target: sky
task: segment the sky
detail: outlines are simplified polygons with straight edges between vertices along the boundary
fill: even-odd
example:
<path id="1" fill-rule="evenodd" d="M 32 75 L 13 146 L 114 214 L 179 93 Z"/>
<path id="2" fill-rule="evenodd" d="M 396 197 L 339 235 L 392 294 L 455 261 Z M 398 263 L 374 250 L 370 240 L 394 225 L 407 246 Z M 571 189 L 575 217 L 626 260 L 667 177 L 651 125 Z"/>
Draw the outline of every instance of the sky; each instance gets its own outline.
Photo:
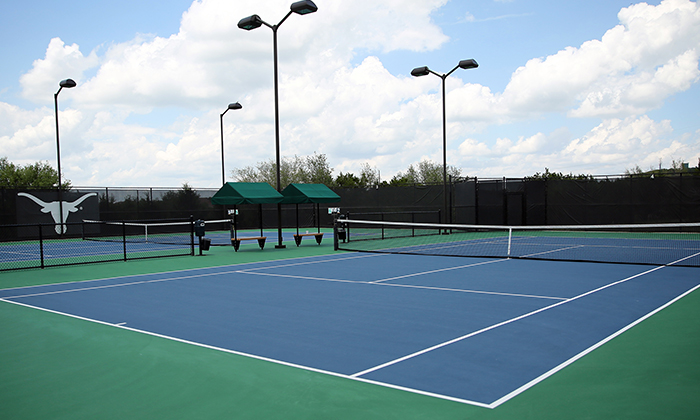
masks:
<path id="1" fill-rule="evenodd" d="M 484 178 L 521 177 L 545 171 L 609 176 L 638 168 L 646 170 L 683 161 L 695 168 L 700 160 L 700 6 L 691 0 L 664 0 L 632 3 L 628 0 L 315 0 L 317 13 L 291 16 L 278 28 L 279 72 L 280 150 L 283 157 L 325 154 L 334 173 L 358 173 L 368 163 L 385 181 L 425 159 L 442 164 L 442 81 L 438 76 L 411 77 L 412 68 L 423 66 L 444 75 L 465 59 L 476 59 L 479 68 L 455 71 L 445 79 L 446 96 L 447 164 L 459 168 L 463 176 Z M 272 31 L 265 26 L 248 32 L 237 27 L 237 21 L 254 13 L 273 26 L 288 13 L 292 0 L 125 0 L 118 2 L 76 0 L 67 5 L 48 0 L 7 4 L 0 15 L 0 155 L 19 165 L 47 161 L 55 167 L 57 160 L 54 103 L 59 81 L 72 77 L 78 85 L 58 94 L 62 175 L 76 186 L 138 187 L 221 186 L 221 141 L 220 116 L 233 101 L 244 107 L 224 114 L 226 181 L 234 181 L 232 170 L 275 159 Z"/>

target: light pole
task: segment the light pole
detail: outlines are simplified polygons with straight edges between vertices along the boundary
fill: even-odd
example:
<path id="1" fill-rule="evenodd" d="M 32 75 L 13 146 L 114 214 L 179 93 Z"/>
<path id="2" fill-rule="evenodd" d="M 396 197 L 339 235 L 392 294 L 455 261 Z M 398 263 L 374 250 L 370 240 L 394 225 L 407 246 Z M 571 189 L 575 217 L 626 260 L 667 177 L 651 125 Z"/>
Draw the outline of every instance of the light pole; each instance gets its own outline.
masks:
<path id="1" fill-rule="evenodd" d="M 54 95 L 55 112 L 56 134 L 57 157 L 58 179 L 58 195 L 60 219 L 60 230 L 61 236 L 67 230 L 63 218 L 62 193 L 61 178 L 62 180 L 61 171 L 60 153 L 59 132 L 58 105 L 58 96 L 63 88 L 72 88 L 76 86 L 76 82 L 71 79 L 64 79 L 59 84 L 59 90 Z"/>
<path id="2" fill-rule="evenodd" d="M 447 222 L 450 211 L 448 201 L 447 173 L 446 154 L 446 117 L 445 82 L 447 77 L 459 68 L 464 69 L 478 68 L 478 63 L 473 59 L 468 59 L 466 60 L 462 60 L 452 70 L 445 74 L 440 74 L 431 70 L 426 66 L 414 68 L 411 72 L 411 75 L 415 77 L 419 77 L 427 75 L 431 73 L 441 78 L 442 80 L 442 108 L 443 142 L 443 175 L 444 197 L 445 219 Z M 451 222 L 451 214 L 449 219 Z M 444 233 L 448 233 L 446 229 Z"/>
<path id="3" fill-rule="evenodd" d="M 224 112 L 220 114 L 221 141 L 221 155 L 222 177 L 222 187 L 225 183 L 225 177 L 224 156 L 224 141 L 223 122 L 223 118 L 226 112 L 230 110 L 235 110 L 242 109 L 242 105 L 237 102 L 235 103 L 230 103 L 227 108 Z"/>
<path id="4" fill-rule="evenodd" d="M 238 27 L 245 30 L 252 30 L 264 25 L 272 29 L 273 33 L 273 52 L 274 74 L 274 91 L 275 113 L 275 136 L 276 158 L 276 190 L 281 193 L 281 179 L 280 170 L 281 166 L 279 136 L 279 109 L 278 86 L 278 63 L 277 40 L 277 33 L 278 29 L 287 18 L 293 13 L 303 15 L 313 13 L 317 11 L 317 6 L 310 0 L 296 1 L 290 6 L 290 10 L 280 22 L 275 25 L 271 25 L 261 19 L 258 15 L 254 15 L 241 19 L 238 24 Z M 281 205 L 279 202 L 277 206 L 278 220 L 278 244 L 274 247 L 279 248 L 285 248 L 282 242 L 282 230 Z"/>

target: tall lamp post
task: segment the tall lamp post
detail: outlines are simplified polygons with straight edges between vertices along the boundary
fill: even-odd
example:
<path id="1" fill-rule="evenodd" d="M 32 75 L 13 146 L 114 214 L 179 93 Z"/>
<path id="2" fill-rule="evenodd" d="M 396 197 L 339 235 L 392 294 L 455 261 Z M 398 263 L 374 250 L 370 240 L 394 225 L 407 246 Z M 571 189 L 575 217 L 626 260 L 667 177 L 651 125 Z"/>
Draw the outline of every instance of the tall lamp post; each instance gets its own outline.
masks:
<path id="1" fill-rule="evenodd" d="M 222 187 L 225 183 L 225 177 L 224 156 L 224 141 L 223 122 L 223 118 L 226 112 L 230 110 L 235 110 L 242 109 L 242 105 L 237 102 L 235 103 L 230 103 L 227 108 L 224 112 L 220 114 L 221 141 L 221 155 L 222 177 Z"/>
<path id="2" fill-rule="evenodd" d="M 414 68 L 411 72 L 411 76 L 418 77 L 425 76 L 432 73 L 442 79 L 442 100 L 443 146 L 443 175 L 444 197 L 445 220 L 447 221 L 450 211 L 448 201 L 447 173 L 446 154 L 446 103 L 445 84 L 446 78 L 459 68 L 464 69 L 478 68 L 478 63 L 473 59 L 468 59 L 466 60 L 462 60 L 452 70 L 445 74 L 440 74 L 431 70 L 426 66 Z M 451 222 L 451 217 L 449 219 Z"/>
<path id="3" fill-rule="evenodd" d="M 273 33 L 273 51 L 274 73 L 274 90 L 275 112 L 275 136 L 276 158 L 276 187 L 278 192 L 281 192 L 281 181 L 280 170 L 281 166 L 280 155 L 279 132 L 279 109 L 278 86 L 278 66 L 277 33 L 278 29 L 287 18 L 293 13 L 303 15 L 313 13 L 317 11 L 317 6 L 310 0 L 296 1 L 290 6 L 290 10 L 278 24 L 272 25 L 262 20 L 258 15 L 254 15 L 241 19 L 238 24 L 238 27 L 245 30 L 252 30 L 264 25 L 272 29 Z M 274 247 L 279 248 L 285 248 L 282 242 L 282 229 L 281 206 L 279 202 L 277 206 L 278 220 L 278 244 Z"/>
<path id="4" fill-rule="evenodd" d="M 64 225 L 63 214 L 62 186 L 61 183 L 62 178 L 61 173 L 60 148 L 59 137 L 58 101 L 58 96 L 63 88 L 72 88 L 77 85 L 75 81 L 71 79 L 64 79 L 59 84 L 59 90 L 54 95 L 55 112 L 56 134 L 57 157 L 58 179 L 58 195 L 60 219 L 60 233 L 62 234 L 66 232 L 66 226 Z"/>

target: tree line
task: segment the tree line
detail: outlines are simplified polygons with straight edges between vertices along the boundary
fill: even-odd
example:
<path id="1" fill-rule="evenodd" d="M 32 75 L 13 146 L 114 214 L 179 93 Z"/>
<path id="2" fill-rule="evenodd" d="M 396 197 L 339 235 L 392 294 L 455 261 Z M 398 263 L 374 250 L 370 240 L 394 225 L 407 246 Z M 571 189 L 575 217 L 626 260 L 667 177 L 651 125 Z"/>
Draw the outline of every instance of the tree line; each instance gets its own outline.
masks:
<path id="1" fill-rule="evenodd" d="M 281 159 L 280 170 L 280 182 L 282 190 L 291 183 L 313 183 L 324 184 L 330 187 L 349 187 L 402 186 L 420 184 L 439 184 L 443 182 L 443 165 L 425 159 L 416 165 L 411 164 L 405 172 L 399 172 L 389 180 L 381 180 L 380 171 L 368 163 L 362 163 L 359 175 L 349 172 L 341 172 L 335 177 L 325 154 L 314 154 L 310 156 L 301 156 L 285 157 Z M 238 182 L 266 182 L 276 187 L 276 162 L 271 159 L 267 161 L 258 162 L 257 165 L 234 169 L 231 173 L 234 180 Z M 453 166 L 447 165 L 447 175 L 455 178 L 461 176 L 461 170 Z"/>
<path id="2" fill-rule="evenodd" d="M 49 189 L 58 187 L 58 172 L 47 162 L 40 161 L 33 164 L 17 165 L 9 161 L 7 157 L 0 157 L 0 186 L 5 188 L 20 187 L 34 189 Z M 71 189 L 71 182 L 68 180 L 64 180 L 61 184 L 62 189 L 67 190 Z"/>
<path id="3" fill-rule="evenodd" d="M 340 172 L 337 176 L 333 176 L 333 171 L 325 154 L 314 154 L 310 156 L 294 156 L 281 159 L 280 181 L 282 189 L 292 183 L 316 183 L 334 187 L 354 187 L 399 186 L 438 184 L 443 183 L 443 167 L 440 163 L 424 160 L 416 164 L 410 164 L 406 171 L 398 173 L 388 180 L 381 179 L 379 170 L 368 163 L 362 163 L 359 174 Z M 7 157 L 0 157 L 0 188 L 55 189 L 58 184 L 58 173 L 48 162 L 42 161 L 24 165 L 18 165 L 9 161 Z M 234 169 L 230 174 L 236 182 L 265 182 L 276 187 L 276 163 L 271 160 L 259 162 L 255 165 Z M 673 175 L 679 173 L 700 175 L 700 158 L 696 169 L 679 159 L 673 159 L 670 169 L 664 169 L 660 160 L 658 169 L 652 168 L 644 172 L 639 166 L 625 171 L 625 175 L 631 177 L 647 177 Z M 595 179 L 592 175 L 555 172 L 546 167 L 544 172 L 537 172 L 533 175 L 523 178 L 532 180 L 576 179 L 581 180 Z M 447 165 L 447 175 L 453 179 L 465 178 L 458 167 Z M 64 179 L 60 186 L 65 190 L 71 190 L 71 181 Z M 184 184 L 183 191 L 193 190 L 188 184 Z"/>

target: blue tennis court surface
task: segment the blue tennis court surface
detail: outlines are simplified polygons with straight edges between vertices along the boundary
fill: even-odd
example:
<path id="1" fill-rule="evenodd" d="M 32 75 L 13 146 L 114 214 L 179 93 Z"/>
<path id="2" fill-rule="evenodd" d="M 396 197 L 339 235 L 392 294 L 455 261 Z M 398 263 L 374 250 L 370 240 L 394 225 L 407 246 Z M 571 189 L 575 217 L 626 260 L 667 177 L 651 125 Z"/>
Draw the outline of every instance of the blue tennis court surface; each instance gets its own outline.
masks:
<path id="1" fill-rule="evenodd" d="M 0 290 L 0 299 L 147 333 L 353 379 L 492 408 L 542 380 L 700 285 L 700 274 L 697 268 L 400 255 L 343 253 L 326 256 L 246 264 L 24 288 Z"/>

